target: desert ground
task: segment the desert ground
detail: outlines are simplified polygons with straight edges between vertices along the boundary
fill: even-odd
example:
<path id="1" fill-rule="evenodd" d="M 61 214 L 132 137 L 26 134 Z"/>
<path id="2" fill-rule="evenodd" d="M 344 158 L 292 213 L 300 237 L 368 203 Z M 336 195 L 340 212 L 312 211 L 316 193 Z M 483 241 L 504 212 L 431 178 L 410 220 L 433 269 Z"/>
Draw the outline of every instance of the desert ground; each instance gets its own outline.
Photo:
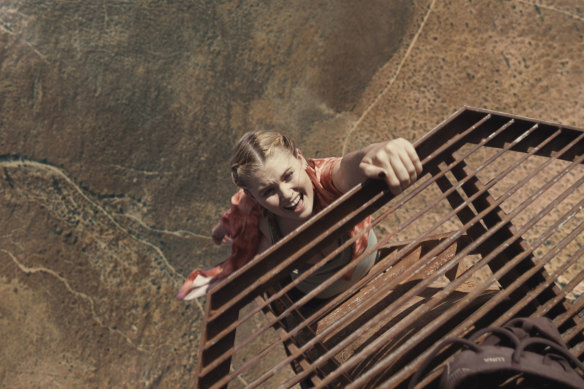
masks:
<path id="1" fill-rule="evenodd" d="M 2 388 L 34 388 L 125 387 L 186 388 L 194 385 L 204 300 L 181 302 L 174 298 L 186 275 L 195 267 L 208 268 L 227 258 L 230 248 L 214 246 L 209 233 L 236 190 L 228 174 L 229 152 L 239 136 L 252 129 L 269 128 L 285 132 L 295 138 L 304 155 L 318 157 L 343 154 L 372 142 L 401 136 L 414 142 L 464 105 L 484 108 L 584 128 L 584 6 L 581 0 L 492 0 L 252 1 L 156 1 L 4 0 L 0 5 L 0 379 Z"/>

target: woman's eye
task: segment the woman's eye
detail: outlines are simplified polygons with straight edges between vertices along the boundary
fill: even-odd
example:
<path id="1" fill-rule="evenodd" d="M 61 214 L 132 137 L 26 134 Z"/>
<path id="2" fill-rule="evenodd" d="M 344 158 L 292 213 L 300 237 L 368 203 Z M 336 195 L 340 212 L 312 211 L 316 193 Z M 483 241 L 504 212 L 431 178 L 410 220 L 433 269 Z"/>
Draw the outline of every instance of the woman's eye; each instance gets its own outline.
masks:
<path id="1" fill-rule="evenodd" d="M 286 182 L 289 182 L 292 178 L 293 174 L 294 173 L 290 172 L 286 174 L 284 178 Z"/>
<path id="2" fill-rule="evenodd" d="M 272 189 L 267 189 L 267 190 L 263 192 L 263 197 L 265 198 L 270 197 L 273 193 L 274 195 L 274 190 Z"/>

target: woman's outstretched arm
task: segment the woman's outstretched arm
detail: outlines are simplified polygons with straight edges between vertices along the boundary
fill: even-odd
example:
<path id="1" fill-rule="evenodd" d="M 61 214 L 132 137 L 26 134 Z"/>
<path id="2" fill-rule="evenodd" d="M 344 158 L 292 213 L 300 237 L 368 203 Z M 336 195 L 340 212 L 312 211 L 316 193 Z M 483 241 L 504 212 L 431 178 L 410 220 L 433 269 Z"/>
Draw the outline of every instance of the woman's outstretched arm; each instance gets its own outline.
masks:
<path id="1" fill-rule="evenodd" d="M 345 192 L 368 178 L 385 180 L 393 194 L 397 195 L 414 182 L 422 172 L 422 166 L 418 156 L 412 144 L 403 138 L 399 138 L 391 140 L 372 144 L 360 150 L 345 155 L 333 169 L 333 183 L 338 190 Z"/>

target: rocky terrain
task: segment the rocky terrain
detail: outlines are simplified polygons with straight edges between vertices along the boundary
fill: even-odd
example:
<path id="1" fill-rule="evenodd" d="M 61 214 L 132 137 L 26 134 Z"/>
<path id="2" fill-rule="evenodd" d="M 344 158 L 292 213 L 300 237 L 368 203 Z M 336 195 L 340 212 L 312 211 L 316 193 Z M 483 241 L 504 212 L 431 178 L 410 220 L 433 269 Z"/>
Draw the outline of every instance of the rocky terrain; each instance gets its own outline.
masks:
<path id="1" fill-rule="evenodd" d="M 227 173 L 228 153 L 238 137 L 252 128 L 275 128 L 294 137 L 306 156 L 338 155 L 377 140 L 401 136 L 415 141 L 463 105 L 486 108 L 584 128 L 584 7 L 581 0 L 471 0 L 273 1 L 123 1 L 85 2 L 77 0 L 3 0 L 0 7 L 0 383 L 3 388 L 153 387 L 162 388 L 193 387 L 204 301 L 182 302 L 174 298 L 185 276 L 195 267 L 209 267 L 227 258 L 229 248 L 213 246 L 209 233 L 235 189 Z"/>

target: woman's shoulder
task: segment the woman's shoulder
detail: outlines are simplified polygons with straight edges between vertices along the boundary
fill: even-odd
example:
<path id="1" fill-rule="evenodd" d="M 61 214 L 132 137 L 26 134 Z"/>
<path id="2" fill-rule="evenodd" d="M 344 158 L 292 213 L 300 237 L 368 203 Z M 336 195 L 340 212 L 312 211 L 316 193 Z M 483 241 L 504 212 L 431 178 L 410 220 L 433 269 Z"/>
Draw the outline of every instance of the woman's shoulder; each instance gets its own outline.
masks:
<path id="1" fill-rule="evenodd" d="M 307 159 L 308 165 L 316 169 L 316 168 L 321 169 L 328 166 L 333 166 L 337 163 L 343 158 L 340 157 L 326 157 L 322 158 L 311 158 Z"/>
<path id="2" fill-rule="evenodd" d="M 319 158 L 311 159 L 306 170 L 308 175 L 312 181 L 318 195 L 319 200 L 324 202 L 323 206 L 327 205 L 343 193 L 336 186 L 333 179 L 334 170 L 337 165 L 341 161 L 342 157 L 329 157 L 327 158 Z"/>

